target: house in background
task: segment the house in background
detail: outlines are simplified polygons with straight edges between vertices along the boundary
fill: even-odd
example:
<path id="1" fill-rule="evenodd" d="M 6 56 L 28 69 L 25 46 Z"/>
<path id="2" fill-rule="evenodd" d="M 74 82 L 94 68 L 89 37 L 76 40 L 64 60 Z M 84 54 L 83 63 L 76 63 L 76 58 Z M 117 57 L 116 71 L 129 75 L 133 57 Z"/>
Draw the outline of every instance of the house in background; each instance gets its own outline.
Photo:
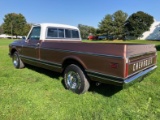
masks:
<path id="1" fill-rule="evenodd" d="M 23 37 L 23 36 L 19 36 L 15 37 L 17 36 L 11 36 L 6 34 L 2 34 L 1 33 L 0 38 L 4 38 L 15 39 L 22 39 Z M 24 37 L 25 37 L 26 36 L 24 36 Z"/>
<path id="2" fill-rule="evenodd" d="M 11 38 L 13 36 L 5 35 L 7 34 L 2 34 L 1 33 L 0 38 Z"/>
<path id="3" fill-rule="evenodd" d="M 147 31 L 142 34 L 142 37 L 138 38 L 141 40 L 160 40 L 160 22 L 159 22 L 155 20 L 153 24 L 151 26 L 149 31 Z"/>

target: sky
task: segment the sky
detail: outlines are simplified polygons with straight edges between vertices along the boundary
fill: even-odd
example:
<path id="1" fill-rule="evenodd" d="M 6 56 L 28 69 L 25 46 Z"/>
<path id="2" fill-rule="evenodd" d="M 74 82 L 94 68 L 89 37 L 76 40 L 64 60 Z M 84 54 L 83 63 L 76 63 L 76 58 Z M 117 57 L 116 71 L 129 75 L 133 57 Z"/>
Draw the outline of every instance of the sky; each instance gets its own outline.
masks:
<path id="1" fill-rule="evenodd" d="M 95 27 L 97 28 L 98 27 L 98 23 L 108 14 L 112 14 L 117 11 L 121 10 L 129 15 L 130 15 L 137 12 L 138 11 L 142 11 L 149 14 L 153 16 L 156 21 L 160 21 L 160 0 L 0 0 L 0 24 L 4 23 L 3 22 L 4 16 L 9 13 L 20 13 L 24 15 L 28 23 L 55 23 L 66 24 L 76 26 L 79 24 L 81 24 Z"/>

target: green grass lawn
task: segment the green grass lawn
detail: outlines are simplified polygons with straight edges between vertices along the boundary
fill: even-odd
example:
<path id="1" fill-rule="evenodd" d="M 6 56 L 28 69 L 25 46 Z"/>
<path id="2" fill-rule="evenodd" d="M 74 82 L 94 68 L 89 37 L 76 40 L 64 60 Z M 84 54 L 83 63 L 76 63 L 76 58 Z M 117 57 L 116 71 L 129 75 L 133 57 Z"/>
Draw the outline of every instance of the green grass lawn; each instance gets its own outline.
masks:
<path id="1" fill-rule="evenodd" d="M 144 79 L 141 83 L 137 83 L 127 89 L 122 90 L 118 87 L 102 84 L 97 87 L 93 84 L 88 92 L 84 94 L 80 95 L 75 94 L 69 91 L 64 88 L 63 81 L 61 75 L 53 72 L 42 69 L 29 66 L 23 69 L 16 69 L 13 67 L 11 58 L 8 55 L 8 44 L 12 42 L 13 40 L 0 39 L 0 120 L 124 120 L 128 119 L 133 120 L 160 120 L 160 67 L 152 74 Z M 160 42 L 156 41 L 127 41 L 127 42 L 150 43 L 160 45 Z M 158 51 L 158 66 L 160 66 L 160 51 Z"/>

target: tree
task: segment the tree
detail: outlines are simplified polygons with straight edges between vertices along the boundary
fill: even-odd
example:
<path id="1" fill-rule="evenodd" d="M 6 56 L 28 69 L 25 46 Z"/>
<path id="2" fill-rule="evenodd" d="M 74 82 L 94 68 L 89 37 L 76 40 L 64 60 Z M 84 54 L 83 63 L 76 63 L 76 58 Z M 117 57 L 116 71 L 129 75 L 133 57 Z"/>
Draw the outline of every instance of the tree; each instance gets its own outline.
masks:
<path id="1" fill-rule="evenodd" d="M 126 15 L 128 14 L 120 10 L 118 11 L 117 11 L 113 14 L 114 15 L 108 14 L 103 18 L 101 22 L 99 22 L 99 28 L 101 32 L 101 34 L 106 35 L 107 35 L 108 38 L 110 35 L 115 36 L 119 39 L 122 38 L 122 37 L 124 33 L 123 34 L 124 28 L 124 24 L 126 20 L 128 15 Z"/>
<path id="2" fill-rule="evenodd" d="M 140 37 L 145 31 L 148 31 L 151 25 L 154 21 L 154 20 L 153 16 L 150 15 L 141 11 L 136 12 L 138 13 L 133 13 L 128 19 L 125 23 L 125 29 L 129 36 L 134 36 L 136 38 Z"/>
<path id="3" fill-rule="evenodd" d="M 114 32 L 115 36 L 119 39 L 123 39 L 124 33 L 124 24 L 127 19 L 128 15 L 128 14 L 120 10 L 118 11 L 113 14 L 113 18 Z"/>
<path id="4" fill-rule="evenodd" d="M 28 35 L 29 31 L 31 28 L 32 24 L 27 23 L 24 28 L 24 32 L 23 35 L 26 36 Z"/>
<path id="5" fill-rule="evenodd" d="M 88 39 L 87 38 L 90 34 L 95 35 L 96 33 L 96 29 L 93 27 L 85 25 L 79 24 L 78 23 L 78 27 L 81 33 L 81 37 L 84 39 Z"/>
<path id="6" fill-rule="evenodd" d="M 3 29 L 3 25 L 1 25 L 0 28 L 0 34 L 3 34 L 4 33 Z"/>
<path id="7" fill-rule="evenodd" d="M 99 22 L 99 29 L 101 33 L 101 34 L 105 35 L 109 36 L 107 35 L 113 34 L 113 28 L 114 30 L 113 25 L 113 19 L 112 15 L 108 14 L 100 21 L 102 22 Z"/>
<path id="8" fill-rule="evenodd" d="M 4 33 L 17 36 L 20 35 L 24 35 L 25 31 L 24 33 L 25 29 L 25 27 L 26 23 L 27 23 L 25 18 L 22 14 L 10 13 L 6 15 L 5 14 L 3 28 L 4 29 Z"/>

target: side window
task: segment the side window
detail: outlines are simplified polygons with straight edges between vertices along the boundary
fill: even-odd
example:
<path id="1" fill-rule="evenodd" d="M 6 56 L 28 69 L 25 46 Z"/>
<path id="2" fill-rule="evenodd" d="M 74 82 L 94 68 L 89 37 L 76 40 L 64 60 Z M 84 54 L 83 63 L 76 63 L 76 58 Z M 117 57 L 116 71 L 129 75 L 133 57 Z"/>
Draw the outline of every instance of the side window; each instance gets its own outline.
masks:
<path id="1" fill-rule="evenodd" d="M 65 29 L 65 37 L 67 38 L 71 38 L 71 30 Z"/>
<path id="2" fill-rule="evenodd" d="M 47 37 L 48 38 L 58 37 L 58 32 L 57 28 L 48 28 Z"/>
<path id="3" fill-rule="evenodd" d="M 28 39 L 33 40 L 40 40 L 40 34 L 41 28 L 39 27 L 33 27 L 33 28 L 28 38 Z"/>
<path id="4" fill-rule="evenodd" d="M 79 38 L 79 32 L 76 30 L 72 30 L 72 38 Z"/>
<path id="5" fill-rule="evenodd" d="M 58 29 L 58 37 L 60 38 L 64 38 L 64 29 Z"/>
<path id="6" fill-rule="evenodd" d="M 79 38 L 79 32 L 77 30 L 73 30 L 65 29 L 65 37 L 68 38 Z"/>
<path id="7" fill-rule="evenodd" d="M 79 35 L 79 31 L 75 29 L 70 29 L 60 28 L 56 27 L 58 28 L 54 27 L 48 27 L 46 35 L 46 39 L 57 39 L 72 38 L 79 38 L 80 36 Z"/>
<path id="8" fill-rule="evenodd" d="M 64 29 L 56 28 L 48 28 L 47 35 L 48 40 L 50 38 L 64 38 Z"/>

